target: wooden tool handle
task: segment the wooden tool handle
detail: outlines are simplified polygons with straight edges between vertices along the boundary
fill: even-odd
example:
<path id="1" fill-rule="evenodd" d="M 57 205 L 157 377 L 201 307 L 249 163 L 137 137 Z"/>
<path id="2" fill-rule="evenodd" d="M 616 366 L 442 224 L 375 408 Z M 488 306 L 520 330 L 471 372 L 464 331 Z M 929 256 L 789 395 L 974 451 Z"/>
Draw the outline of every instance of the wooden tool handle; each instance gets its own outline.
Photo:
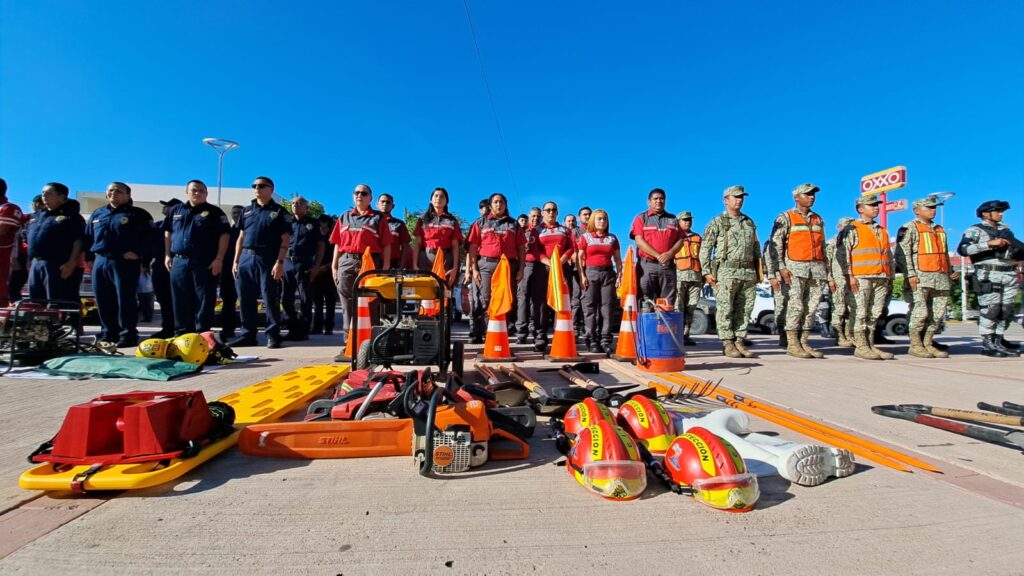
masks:
<path id="1" fill-rule="evenodd" d="M 992 414 L 987 414 L 982 412 L 945 408 L 932 407 L 931 413 L 936 416 L 954 418 L 964 420 L 994 423 L 1015 426 L 1024 426 L 1024 418 L 1015 416 Z"/>

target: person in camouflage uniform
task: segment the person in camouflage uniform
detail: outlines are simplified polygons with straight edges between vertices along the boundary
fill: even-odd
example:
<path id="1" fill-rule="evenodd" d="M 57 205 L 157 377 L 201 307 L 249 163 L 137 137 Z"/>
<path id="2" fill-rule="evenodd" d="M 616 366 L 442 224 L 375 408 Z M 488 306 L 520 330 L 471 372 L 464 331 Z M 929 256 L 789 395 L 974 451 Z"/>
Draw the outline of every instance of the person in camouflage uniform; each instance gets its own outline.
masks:
<path id="1" fill-rule="evenodd" d="M 963 256 L 970 256 L 975 272 L 971 285 L 978 298 L 980 309 L 978 324 L 983 343 L 982 355 L 999 357 L 1020 356 L 1020 345 L 1005 340 L 1005 332 L 1014 316 L 1014 305 L 1019 286 L 1020 271 L 1018 267 L 1019 261 L 1024 260 L 1024 244 L 1015 238 L 1009 227 L 1002 223 L 1003 213 L 1010 208 L 1009 202 L 995 200 L 985 202 L 977 208 L 976 215 L 983 221 L 966 229 L 957 251 Z"/>
<path id="2" fill-rule="evenodd" d="M 837 258 L 837 247 L 842 241 L 842 232 L 854 219 L 847 217 L 841 217 L 837 226 L 837 234 L 826 242 L 825 248 L 829 279 L 828 283 L 832 297 L 832 325 L 836 333 L 837 346 L 847 348 L 854 347 L 853 338 L 853 311 L 855 307 L 854 297 L 844 276 L 843 269 Z"/>
<path id="3" fill-rule="evenodd" d="M 726 207 L 725 212 L 714 217 L 705 229 L 699 260 L 705 281 L 711 285 L 715 292 L 716 302 L 716 319 L 718 334 L 723 343 L 723 354 L 729 358 L 754 357 L 743 341 L 747 334 L 747 327 L 756 296 L 756 285 L 760 279 L 760 254 L 755 222 L 740 212 L 747 194 L 742 186 L 731 186 L 723 192 L 723 202 Z"/>
<path id="4" fill-rule="evenodd" d="M 946 234 L 942 227 L 934 223 L 936 207 L 943 204 L 930 196 L 913 202 L 913 209 L 916 219 L 899 228 L 895 256 L 896 268 L 904 274 L 905 281 L 904 292 L 912 304 L 909 322 L 909 336 L 911 345 L 908 352 L 912 356 L 923 358 L 945 358 L 949 356 L 947 352 L 934 346 L 933 338 L 946 314 L 952 281 L 958 278 L 959 274 L 950 274 L 951 269 Z"/>
<path id="5" fill-rule="evenodd" d="M 816 185 L 805 183 L 793 189 L 794 209 L 781 213 L 774 223 L 771 240 L 779 257 L 778 275 L 782 283 L 789 287 L 786 302 L 785 328 L 787 335 L 787 354 L 799 358 L 824 358 L 823 354 L 809 345 L 809 337 L 814 324 L 815 311 L 821 299 L 824 286 L 827 281 L 827 271 L 824 247 L 825 243 L 825 232 L 822 218 L 811 210 L 815 200 L 815 196 L 820 190 Z"/>
<path id="6" fill-rule="evenodd" d="M 859 217 L 842 232 L 843 240 L 837 247 L 837 258 L 843 268 L 843 274 L 854 296 L 855 304 L 855 315 L 854 332 L 856 349 L 854 355 L 859 358 L 875 360 L 894 358 L 892 354 L 876 348 L 872 343 L 877 321 L 884 312 L 893 277 L 893 267 L 889 246 L 888 233 L 875 222 L 880 210 L 881 200 L 876 196 L 860 196 L 855 204 Z"/>
<path id="7" fill-rule="evenodd" d="M 779 346 L 784 349 L 788 347 L 785 325 L 786 311 L 786 301 L 789 289 L 788 285 L 782 283 L 779 275 L 780 257 L 773 241 L 770 238 L 763 243 L 762 254 L 765 277 L 769 279 L 774 303 L 774 330 L 779 336 Z"/>
<path id="8" fill-rule="evenodd" d="M 684 324 L 684 344 L 688 346 L 694 346 L 698 343 L 691 338 L 690 329 L 694 312 L 697 307 L 704 282 L 699 263 L 699 249 L 702 239 L 700 235 L 692 231 L 692 213 L 688 211 L 683 211 L 676 215 L 683 242 L 675 257 L 677 285 L 675 306 L 677 310 L 683 312 Z"/>

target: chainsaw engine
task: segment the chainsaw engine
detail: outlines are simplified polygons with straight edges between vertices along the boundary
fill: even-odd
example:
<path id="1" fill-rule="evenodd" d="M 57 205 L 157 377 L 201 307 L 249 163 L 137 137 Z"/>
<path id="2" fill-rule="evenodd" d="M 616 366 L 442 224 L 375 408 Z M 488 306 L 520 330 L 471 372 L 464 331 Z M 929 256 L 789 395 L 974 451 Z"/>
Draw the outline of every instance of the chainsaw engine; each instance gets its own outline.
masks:
<path id="1" fill-rule="evenodd" d="M 467 471 L 472 467 L 477 467 L 487 462 L 488 457 L 487 442 L 474 442 L 470 428 L 466 426 L 453 426 L 443 431 L 435 430 L 433 436 L 433 461 L 432 472 L 437 473 L 458 473 Z M 422 436 L 416 436 L 416 452 L 423 452 L 426 448 L 426 438 Z"/>

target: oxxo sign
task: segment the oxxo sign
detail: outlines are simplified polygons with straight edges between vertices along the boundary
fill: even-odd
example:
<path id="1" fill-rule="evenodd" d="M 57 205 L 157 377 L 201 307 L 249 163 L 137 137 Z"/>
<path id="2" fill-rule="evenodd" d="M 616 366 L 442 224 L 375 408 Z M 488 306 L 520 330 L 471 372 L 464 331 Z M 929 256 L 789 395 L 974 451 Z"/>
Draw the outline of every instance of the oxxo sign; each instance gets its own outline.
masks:
<path id="1" fill-rule="evenodd" d="M 861 192 L 863 196 L 867 196 L 876 195 L 891 190 L 906 187 L 906 167 L 902 166 L 898 166 L 892 168 L 864 176 L 861 180 Z"/>

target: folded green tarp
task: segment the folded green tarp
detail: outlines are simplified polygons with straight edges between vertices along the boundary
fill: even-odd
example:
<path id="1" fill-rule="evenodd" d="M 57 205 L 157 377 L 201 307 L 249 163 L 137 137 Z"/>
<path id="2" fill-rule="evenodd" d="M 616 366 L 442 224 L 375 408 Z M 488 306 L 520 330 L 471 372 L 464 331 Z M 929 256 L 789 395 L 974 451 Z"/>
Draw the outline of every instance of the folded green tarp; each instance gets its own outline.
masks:
<path id="1" fill-rule="evenodd" d="M 74 379 L 99 378 L 123 378 L 162 381 L 166 381 L 182 375 L 198 372 L 202 366 L 173 360 L 120 356 L 98 355 L 74 355 L 56 358 L 46 361 L 37 368 L 39 371 L 51 374 L 67 376 Z"/>

